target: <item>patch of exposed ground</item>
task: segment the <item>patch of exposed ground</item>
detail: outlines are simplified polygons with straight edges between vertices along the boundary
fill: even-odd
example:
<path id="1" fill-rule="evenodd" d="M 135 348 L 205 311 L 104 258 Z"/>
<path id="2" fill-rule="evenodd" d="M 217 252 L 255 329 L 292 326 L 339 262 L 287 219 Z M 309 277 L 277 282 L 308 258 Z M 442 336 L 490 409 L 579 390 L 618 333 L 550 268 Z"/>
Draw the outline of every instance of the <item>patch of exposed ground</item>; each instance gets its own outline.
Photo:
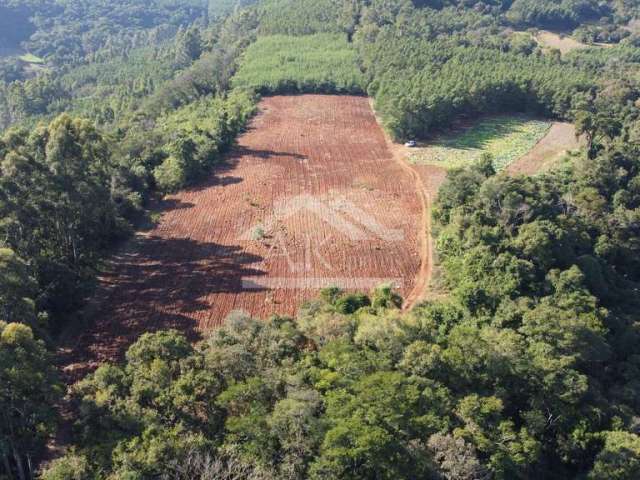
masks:
<path id="1" fill-rule="evenodd" d="M 259 112 L 228 158 L 228 162 L 200 186 L 166 198 L 161 207 L 162 217 L 155 229 L 139 235 L 112 260 L 91 309 L 94 313 L 90 327 L 60 355 L 70 382 L 103 362 L 115 360 L 143 333 L 173 327 L 196 339 L 200 332 L 216 327 L 231 311 L 240 310 L 261 318 L 274 314 L 293 315 L 302 303 L 316 296 L 319 289 L 333 284 L 349 290 L 368 290 L 385 281 L 394 284 L 402 295 L 411 300 L 423 270 L 420 224 L 426 220 L 422 197 L 416 191 L 417 176 L 405 165 L 396 160 L 366 98 L 354 96 L 302 95 L 263 98 Z"/>
<path id="2" fill-rule="evenodd" d="M 561 122 L 554 122 L 549 131 L 528 153 L 509 165 L 506 170 L 513 175 L 519 174 L 532 175 L 548 169 L 570 151 L 581 148 L 581 142 L 576 136 L 575 128 L 573 124 Z"/>
<path id="3" fill-rule="evenodd" d="M 578 41 L 571 37 L 544 30 L 540 30 L 534 37 L 537 43 L 544 48 L 555 49 L 559 50 L 564 55 L 574 50 L 589 47 L 588 45 Z"/>

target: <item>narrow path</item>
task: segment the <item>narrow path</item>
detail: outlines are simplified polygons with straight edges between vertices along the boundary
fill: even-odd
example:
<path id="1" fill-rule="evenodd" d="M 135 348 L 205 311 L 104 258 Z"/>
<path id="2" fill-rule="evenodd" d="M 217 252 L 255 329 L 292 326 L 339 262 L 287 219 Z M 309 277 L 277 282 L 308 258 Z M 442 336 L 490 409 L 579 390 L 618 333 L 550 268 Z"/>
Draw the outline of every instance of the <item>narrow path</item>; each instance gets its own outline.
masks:
<path id="1" fill-rule="evenodd" d="M 438 191 L 440 186 L 446 178 L 446 169 L 433 165 L 413 165 L 407 161 L 410 154 L 410 149 L 393 141 L 389 135 L 383 130 L 386 142 L 396 161 L 404 171 L 410 174 L 414 180 L 416 191 L 420 199 L 423 211 L 419 233 L 419 247 L 421 264 L 412 289 L 405 297 L 404 309 L 409 310 L 422 301 L 432 298 L 437 298 L 440 294 L 434 291 L 433 284 L 434 271 L 436 263 L 432 230 L 432 202 Z M 574 125 L 564 122 L 554 122 L 548 133 L 526 154 L 511 164 L 505 171 L 510 175 L 533 175 L 552 166 L 555 162 L 569 151 L 582 147 L 582 141 L 576 137 Z M 369 99 L 371 108 L 376 115 L 373 99 Z M 382 126 L 380 119 L 376 114 L 377 121 Z"/>
<path id="2" fill-rule="evenodd" d="M 385 139 L 394 159 L 404 171 L 411 175 L 414 181 L 416 192 L 420 200 L 422 208 L 421 223 L 419 231 L 419 248 L 421 263 L 419 270 L 414 282 L 414 287 L 406 296 L 404 300 L 403 309 L 408 311 L 425 298 L 426 294 L 431 282 L 433 266 L 433 245 L 431 212 L 432 198 L 421 176 L 406 159 L 408 155 L 405 147 L 394 142 L 383 127 L 375 111 L 373 99 L 369 99 L 371 107 L 384 133 Z"/>
<path id="3" fill-rule="evenodd" d="M 389 147 L 392 151 L 395 159 L 401 166 L 405 170 L 412 176 L 415 182 L 416 190 L 421 202 L 423 210 L 420 233 L 419 237 L 420 241 L 419 250 L 420 251 L 421 263 L 419 271 L 415 281 L 413 290 L 406 296 L 403 308 L 406 310 L 410 310 L 418 303 L 423 300 L 431 283 L 433 260 L 433 241 L 431 233 L 432 229 L 431 212 L 431 208 L 432 200 L 420 175 L 411 166 L 406 160 L 406 155 L 399 149 L 390 144 Z"/>
<path id="4" fill-rule="evenodd" d="M 584 144 L 583 140 L 576 136 L 576 130 L 573 124 L 565 122 L 554 122 L 545 136 L 540 139 L 530 151 L 513 162 L 505 170 L 511 175 L 534 175 L 553 167 L 568 151 L 577 150 L 581 148 Z"/>

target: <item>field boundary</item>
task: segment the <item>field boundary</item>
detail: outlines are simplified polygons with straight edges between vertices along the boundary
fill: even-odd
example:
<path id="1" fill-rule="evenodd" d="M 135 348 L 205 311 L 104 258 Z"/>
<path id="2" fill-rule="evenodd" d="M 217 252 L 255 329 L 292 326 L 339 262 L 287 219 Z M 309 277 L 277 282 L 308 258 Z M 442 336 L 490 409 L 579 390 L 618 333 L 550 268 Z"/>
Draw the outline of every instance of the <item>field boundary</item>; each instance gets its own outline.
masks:
<path id="1" fill-rule="evenodd" d="M 421 226 L 420 245 L 421 266 L 412 291 L 408 294 L 403 307 L 406 310 L 410 310 L 418 303 L 424 299 L 431 284 L 433 260 L 433 247 L 431 211 L 432 200 L 420 175 L 402 158 L 398 158 L 398 154 L 391 146 L 394 157 L 407 172 L 411 174 L 415 181 L 417 193 L 421 200 L 423 211 Z"/>
<path id="2" fill-rule="evenodd" d="M 420 199 L 422 207 L 421 225 L 419 237 L 420 241 L 419 249 L 420 253 L 421 261 L 419 272 L 415 280 L 414 288 L 406 297 L 403 306 L 403 310 L 410 310 L 417 304 L 425 298 L 430 285 L 433 272 L 433 245 L 431 213 L 432 199 L 420 175 L 407 160 L 407 156 L 400 145 L 393 141 L 388 133 L 384 128 L 375 110 L 373 98 L 369 98 L 369 103 L 376 119 L 382 130 L 386 141 L 395 161 L 399 164 L 401 168 L 411 175 L 414 180 L 417 194 Z"/>
<path id="3" fill-rule="evenodd" d="M 398 157 L 379 124 L 365 96 L 312 95 L 279 95 L 263 97 L 259 112 L 227 156 L 225 163 L 201 183 L 164 199 L 161 219 L 148 231 L 136 236 L 105 263 L 98 288 L 86 311 L 92 319 L 77 340 L 59 351 L 59 364 L 70 384 L 105 361 L 119 361 L 127 348 L 142 333 L 172 328 L 184 332 L 190 340 L 221 324 L 227 315 L 236 310 L 265 320 L 272 315 L 295 316 L 302 304 L 317 297 L 319 289 L 337 283 L 347 290 L 368 291 L 383 283 L 390 283 L 412 305 L 419 299 L 429 276 L 430 244 L 424 233 L 429 228 L 428 201 L 417 173 Z"/>
<path id="4" fill-rule="evenodd" d="M 406 296 L 403 310 L 409 310 L 422 301 L 431 297 L 433 286 L 434 267 L 436 269 L 432 221 L 431 217 L 433 198 L 442 179 L 438 180 L 437 175 L 430 171 L 425 172 L 419 169 L 423 166 L 447 172 L 444 167 L 428 163 L 422 164 L 415 164 L 410 161 L 411 151 L 406 147 L 393 141 L 390 136 L 383 128 L 383 132 L 388 146 L 395 160 L 414 180 L 417 192 L 423 208 L 420 232 L 420 241 L 419 248 L 421 259 L 421 265 L 412 290 Z M 527 152 L 521 155 L 505 166 L 504 172 L 510 175 L 524 174 L 533 175 L 550 167 L 563 153 L 579 146 L 579 142 L 567 144 L 558 149 L 556 143 L 570 134 L 562 130 L 575 128 L 571 124 L 564 122 L 551 122 L 545 134 L 536 141 Z M 373 99 L 369 98 L 369 103 L 379 124 L 383 126 L 375 111 Z M 434 185 L 426 186 L 424 175 L 428 175 L 427 180 L 430 184 L 435 180 Z"/>
<path id="5" fill-rule="evenodd" d="M 585 140 L 581 137 L 576 139 L 575 126 L 568 122 L 563 122 L 555 121 L 545 136 L 541 138 L 528 152 L 512 162 L 504 170 L 511 175 L 523 174 L 526 175 L 534 175 L 552 168 L 564 155 L 583 146 Z"/>
<path id="6" fill-rule="evenodd" d="M 492 156 L 494 166 L 497 170 L 501 170 L 527 153 L 543 138 L 547 135 L 552 125 L 552 121 L 522 114 L 501 114 L 495 115 L 478 117 L 457 128 L 442 132 L 428 140 L 419 144 L 409 155 L 408 162 L 416 166 L 425 165 L 432 165 L 449 170 L 474 165 L 486 152 Z"/>

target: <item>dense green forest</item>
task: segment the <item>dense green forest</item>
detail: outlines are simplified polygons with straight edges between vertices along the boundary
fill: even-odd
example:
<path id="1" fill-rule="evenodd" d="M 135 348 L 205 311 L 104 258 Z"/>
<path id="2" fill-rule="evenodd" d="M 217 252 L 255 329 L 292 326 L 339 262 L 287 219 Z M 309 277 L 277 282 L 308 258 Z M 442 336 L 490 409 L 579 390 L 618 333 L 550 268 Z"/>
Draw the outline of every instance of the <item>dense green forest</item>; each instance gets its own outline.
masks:
<path id="1" fill-rule="evenodd" d="M 345 35 L 320 33 L 300 37 L 280 35 L 266 36 L 259 37 L 244 53 L 239 70 L 233 78 L 232 84 L 237 87 L 250 89 L 262 94 L 294 93 L 300 92 L 348 93 L 362 94 L 366 88 L 364 76 L 357 67 L 356 51 L 346 40 Z"/>
<path id="2" fill-rule="evenodd" d="M 288 479 L 640 479 L 640 358 L 638 354 L 640 293 L 640 38 L 629 25 L 638 13 L 637 1 L 373 0 L 156 1 L 0 0 L 0 49 L 19 49 L 41 56 L 47 65 L 34 73 L 12 54 L 0 62 L 0 437 L 0 478 L 12 479 Z M 74 331 L 103 257 L 147 218 L 149 200 L 197 182 L 210 173 L 254 112 L 260 92 L 368 93 L 388 130 L 397 139 L 425 137 L 461 118 L 490 113 L 524 112 L 573 121 L 588 141 L 584 152 L 551 173 L 530 178 L 497 175 L 488 157 L 469 169 L 451 171 L 434 207 L 437 247 L 448 296 L 403 313 L 400 298 L 386 287 L 356 295 L 329 288 L 292 318 L 252 319 L 238 314 L 196 346 L 174 331 L 145 335 L 128 350 L 124 364 L 104 366 L 70 389 L 69 402 L 75 414 L 68 452 L 38 472 L 45 447 L 62 423 L 58 405 L 65 392 L 51 356 L 59 333 Z M 557 29 L 584 41 L 619 43 L 611 48 L 593 46 L 567 55 L 543 51 L 532 39 L 512 32 L 528 28 Z"/>
<path id="3" fill-rule="evenodd" d="M 30 0 L 24 1 L 5 0 L 0 4 L 7 27 L 5 42 L 7 46 L 16 46 L 20 44 L 26 49 L 40 56 L 52 57 L 52 61 L 60 65 L 73 61 L 79 61 L 104 49 L 108 52 L 131 46 L 142 45 L 150 39 L 167 33 L 207 15 L 206 3 L 195 0 L 154 0 L 150 2 L 138 0 L 102 1 L 87 2 L 79 0 L 66 1 L 56 0 Z"/>
<path id="4" fill-rule="evenodd" d="M 599 128 L 592 132 L 598 143 L 582 161 L 545 175 L 531 178 L 496 175 L 488 158 L 468 170 L 454 171 L 441 189 L 434 215 L 438 230 L 438 247 L 450 295 L 446 300 L 426 303 L 405 314 L 398 309 L 401 301 L 386 287 L 365 297 L 329 289 L 302 309 L 295 319 L 273 317 L 268 322 L 235 315 L 201 344 L 192 347 L 178 331 L 145 335 L 129 349 L 125 365 L 104 365 L 71 391 L 82 412 L 77 422 L 78 448 L 50 465 L 43 478 L 100 478 L 104 469 L 116 478 L 403 478 L 491 479 L 540 478 L 636 479 L 640 472 L 640 437 L 635 433 L 639 393 L 637 362 L 639 257 L 638 222 L 640 165 L 638 147 L 626 141 L 633 128 L 629 123 L 621 136 L 609 140 Z"/>

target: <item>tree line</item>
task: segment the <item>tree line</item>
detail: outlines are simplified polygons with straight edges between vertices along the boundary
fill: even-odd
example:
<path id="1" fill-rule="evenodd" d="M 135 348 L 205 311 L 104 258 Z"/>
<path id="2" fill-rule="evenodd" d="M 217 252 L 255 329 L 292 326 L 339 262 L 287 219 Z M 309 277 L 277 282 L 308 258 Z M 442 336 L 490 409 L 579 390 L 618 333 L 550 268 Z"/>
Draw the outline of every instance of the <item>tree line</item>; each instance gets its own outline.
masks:
<path id="1" fill-rule="evenodd" d="M 123 364 L 104 365 L 73 388 L 71 395 L 79 407 L 75 448 L 49 466 L 42 479 L 116 478 L 381 479 L 444 478 L 448 480 L 562 478 L 598 480 L 631 480 L 640 475 L 639 392 L 637 344 L 640 271 L 640 146 L 637 139 L 638 109 L 630 106 L 640 90 L 620 85 L 599 93 L 580 114 L 577 128 L 591 139 L 584 155 L 564 160 L 555 171 L 532 177 L 514 177 L 494 171 L 491 158 L 483 157 L 475 166 L 451 172 L 439 193 L 433 215 L 446 298 L 421 303 L 409 313 L 400 311 L 402 300 L 385 285 L 368 294 L 345 293 L 336 288 L 325 289 L 293 318 L 275 316 L 267 321 L 236 314 L 195 346 L 174 330 L 144 335 L 129 349 Z"/>
<path id="2" fill-rule="evenodd" d="M 118 478 L 309 478 L 454 479 L 573 478 L 632 480 L 640 473 L 640 437 L 637 433 L 638 396 L 637 365 L 637 318 L 640 251 L 638 243 L 640 152 L 618 136 L 603 140 L 587 155 L 550 174 L 527 178 L 496 174 L 488 157 L 469 169 L 453 171 L 439 193 L 434 215 L 447 299 L 423 303 L 407 314 L 400 311 L 401 300 L 386 286 L 363 296 L 329 288 L 292 318 L 273 317 L 267 322 L 237 314 L 195 347 L 176 331 L 144 335 L 128 352 L 123 365 L 105 365 L 73 388 L 72 396 L 79 406 L 77 449 L 52 464 L 43 479 L 113 477 Z"/>
<path id="3" fill-rule="evenodd" d="M 0 138 L 0 390 L 0 476 L 33 478 L 45 444 L 55 432 L 59 418 L 54 406 L 64 394 L 49 353 L 55 334 L 74 322 L 78 308 L 90 290 L 98 262 L 115 242 L 127 236 L 142 216 L 147 199 L 198 181 L 219 159 L 255 109 L 254 91 L 268 85 L 266 71 L 246 90 L 233 87 L 235 73 L 261 60 L 240 55 L 260 35 L 288 35 L 281 50 L 295 56 L 291 34 L 313 34 L 300 42 L 322 58 L 337 44 L 349 63 L 337 72 L 359 72 L 389 130 L 398 138 L 428 135 L 460 115 L 526 110 L 573 120 L 588 144 L 583 155 L 552 174 L 531 178 L 512 178 L 493 172 L 490 159 L 450 175 L 437 200 L 434 219 L 448 297 L 403 314 L 400 299 L 387 286 L 358 295 L 329 288 L 292 318 L 255 319 L 235 315 L 203 342 L 193 346 L 177 331 L 143 336 L 128 352 L 124 363 L 102 366 L 70 391 L 77 412 L 71 449 L 41 474 L 47 480 L 107 478 L 408 478 L 485 479 L 540 478 L 636 479 L 640 474 L 637 336 L 640 184 L 638 55 L 633 42 L 614 48 L 544 56 L 531 41 L 504 32 L 504 13 L 520 2 L 325 1 L 316 3 L 270 0 L 222 6 L 235 13 L 209 24 L 181 25 L 190 11 L 160 7 L 160 17 L 146 17 L 137 2 L 126 4 L 133 20 L 123 28 L 153 42 L 143 47 L 132 40 L 124 50 L 99 35 L 88 51 L 62 46 L 59 65 L 49 75 L 2 85 L 0 116 L 14 126 Z M 290 69 L 278 79 L 293 89 L 342 91 L 319 76 L 300 83 L 300 69 Z M 55 16 L 62 43 L 75 38 L 77 13 L 69 26 Z M 581 2 L 554 2 L 558 8 L 580 11 Z"/>
<path id="4" fill-rule="evenodd" d="M 150 199 L 201 180 L 221 158 L 254 112 L 256 99 L 252 91 L 230 90 L 228 81 L 235 68 L 235 59 L 251 37 L 252 21 L 240 18 L 220 23 L 203 33 L 193 27 L 177 31 L 176 44 L 170 47 L 163 43 L 127 52 L 116 58 L 106 54 L 107 60 L 89 61 L 64 73 L 7 85 L 23 115 L 0 138 L 0 229 L 3 240 L 0 255 L 0 354 L 1 358 L 0 377 L 0 478 L 34 478 L 47 438 L 55 431 L 58 415 L 54 407 L 63 392 L 49 353 L 58 334 L 77 325 L 79 309 L 92 291 L 100 259 L 147 217 L 146 204 Z M 25 89 L 47 89 L 53 85 L 71 92 L 68 96 L 55 95 L 32 104 Z M 162 65 L 169 65 L 169 75 L 162 70 Z M 218 38 L 227 39 L 218 45 Z"/>

